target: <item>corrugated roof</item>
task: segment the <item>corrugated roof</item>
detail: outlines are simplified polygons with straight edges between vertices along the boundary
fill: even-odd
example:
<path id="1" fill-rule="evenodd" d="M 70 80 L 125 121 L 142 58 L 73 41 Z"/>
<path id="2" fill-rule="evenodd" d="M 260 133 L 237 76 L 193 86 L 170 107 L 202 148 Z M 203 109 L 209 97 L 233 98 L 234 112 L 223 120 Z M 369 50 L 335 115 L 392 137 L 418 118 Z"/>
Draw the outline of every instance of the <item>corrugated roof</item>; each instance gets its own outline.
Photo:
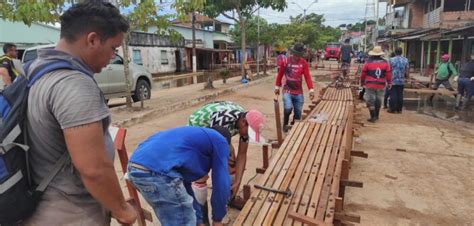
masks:
<path id="1" fill-rule="evenodd" d="M 59 40 L 60 36 L 60 29 L 52 26 L 36 23 L 32 23 L 30 27 L 21 22 L 13 22 L 2 20 L 0 20 L 0 43 L 6 43 L 8 42 L 17 44 L 19 48 L 25 48 L 42 44 L 50 44 L 55 43 Z"/>

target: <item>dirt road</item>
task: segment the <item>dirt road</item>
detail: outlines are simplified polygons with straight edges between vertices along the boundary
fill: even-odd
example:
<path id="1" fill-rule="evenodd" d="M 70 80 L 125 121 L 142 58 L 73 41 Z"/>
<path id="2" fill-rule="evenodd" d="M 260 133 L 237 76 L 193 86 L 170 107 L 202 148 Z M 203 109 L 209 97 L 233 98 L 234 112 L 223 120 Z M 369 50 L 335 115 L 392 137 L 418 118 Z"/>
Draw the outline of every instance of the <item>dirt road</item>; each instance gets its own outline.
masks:
<path id="1" fill-rule="evenodd" d="M 400 115 L 390 115 L 382 113 L 381 119 L 377 124 L 361 127 L 361 135 L 357 140 L 356 149 L 369 153 L 369 159 L 354 159 L 350 173 L 350 179 L 364 181 L 364 189 L 351 188 L 347 189 L 346 209 L 351 212 L 360 214 L 362 218 L 362 225 L 469 225 L 474 219 L 469 213 L 473 211 L 474 196 L 473 191 L 473 161 L 474 134 L 472 127 L 468 128 L 412 112 L 405 112 Z M 272 96 L 273 82 L 268 82 L 243 89 L 216 99 L 233 101 L 242 105 L 247 109 L 256 108 L 265 114 L 268 122 L 263 134 L 266 138 L 276 138 Z M 171 114 L 153 116 L 142 122 L 128 127 L 127 146 L 130 154 L 138 143 L 157 131 L 186 124 L 188 115 L 200 105 L 176 111 Z M 252 144 L 249 148 L 247 166 L 242 183 L 245 184 L 255 176 L 255 168 L 261 167 L 261 147 Z M 224 222 L 230 224 L 240 212 L 231 208 Z M 178 89 L 170 89 L 168 95 L 174 95 L 177 99 L 181 94 Z M 398 148 L 405 149 L 406 152 L 394 151 Z M 233 138 L 236 147 L 238 139 Z M 119 169 L 118 160 L 115 167 Z M 270 154 L 274 154 L 276 150 L 272 150 Z M 155 225 L 159 225 L 155 217 Z"/>

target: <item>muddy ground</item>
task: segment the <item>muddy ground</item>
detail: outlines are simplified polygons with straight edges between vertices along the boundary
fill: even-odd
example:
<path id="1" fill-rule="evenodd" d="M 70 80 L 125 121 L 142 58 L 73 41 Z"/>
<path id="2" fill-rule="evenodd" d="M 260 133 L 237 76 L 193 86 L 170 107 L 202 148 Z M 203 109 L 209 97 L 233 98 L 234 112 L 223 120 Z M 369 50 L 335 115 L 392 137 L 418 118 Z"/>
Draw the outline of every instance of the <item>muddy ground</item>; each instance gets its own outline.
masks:
<path id="1" fill-rule="evenodd" d="M 407 111 L 402 114 L 392 115 L 383 112 L 378 123 L 364 126 L 359 129 L 361 134 L 356 140 L 355 149 L 369 153 L 369 159 L 353 159 L 349 178 L 364 182 L 364 188 L 348 188 L 346 194 L 345 209 L 349 212 L 361 215 L 362 219 L 361 225 L 471 225 L 474 220 L 472 215 L 474 199 L 473 189 L 474 185 L 473 167 L 474 135 L 473 125 L 457 124 Z M 242 105 L 247 109 L 256 108 L 265 114 L 268 122 L 263 134 L 267 138 L 276 138 L 273 99 L 273 82 L 271 78 L 267 81 L 215 99 L 233 101 Z M 149 116 L 142 122 L 128 126 L 127 147 L 130 155 L 139 142 L 158 131 L 186 124 L 188 115 L 200 105 L 176 111 L 171 114 Z M 255 169 L 261 166 L 261 146 L 251 145 L 248 152 L 247 166 L 242 184 L 255 182 Z M 240 211 L 231 208 L 224 222 L 231 224 Z M 168 89 L 168 94 L 179 98 L 182 88 Z M 359 118 L 365 121 L 366 113 L 364 108 Z M 238 139 L 234 138 L 233 142 L 236 147 Z M 159 225 L 155 216 L 155 221 L 152 225 Z M 404 149 L 407 151 L 396 151 L 396 149 Z M 118 159 L 115 167 L 119 169 Z M 272 156 L 277 150 L 271 150 Z M 147 210 L 152 210 L 146 205 Z"/>

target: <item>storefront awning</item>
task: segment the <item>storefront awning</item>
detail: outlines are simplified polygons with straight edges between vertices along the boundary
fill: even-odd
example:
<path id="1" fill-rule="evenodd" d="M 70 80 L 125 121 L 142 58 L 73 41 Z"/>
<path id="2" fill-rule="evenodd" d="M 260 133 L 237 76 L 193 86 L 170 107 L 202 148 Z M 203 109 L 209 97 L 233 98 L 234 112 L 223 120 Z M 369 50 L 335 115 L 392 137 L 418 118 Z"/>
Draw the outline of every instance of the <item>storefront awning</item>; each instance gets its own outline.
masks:
<path id="1" fill-rule="evenodd" d="M 398 39 L 400 40 L 413 40 L 418 39 L 426 35 L 427 34 L 419 34 L 417 35 L 408 36 L 400 38 Z"/>
<path id="2" fill-rule="evenodd" d="M 444 30 L 443 35 L 466 35 L 470 36 L 474 35 L 474 25 L 470 25 L 465 27 L 454 29 L 447 31 L 445 31 Z"/>

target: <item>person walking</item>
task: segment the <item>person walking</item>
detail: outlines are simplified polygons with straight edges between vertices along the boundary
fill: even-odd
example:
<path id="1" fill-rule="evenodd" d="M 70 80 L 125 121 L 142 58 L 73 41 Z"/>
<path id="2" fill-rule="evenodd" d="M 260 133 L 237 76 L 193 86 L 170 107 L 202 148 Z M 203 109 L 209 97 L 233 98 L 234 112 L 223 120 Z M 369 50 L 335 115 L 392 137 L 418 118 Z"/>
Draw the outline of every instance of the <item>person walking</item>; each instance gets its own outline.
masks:
<path id="1" fill-rule="evenodd" d="M 441 61 L 437 68 L 435 72 L 435 77 L 436 75 L 435 81 L 432 87 L 433 90 L 436 90 L 442 85 L 447 89 L 451 91 L 455 91 L 454 90 L 449 80 L 453 75 L 454 77 L 458 75 L 458 73 L 455 67 L 450 61 L 450 56 L 447 54 L 443 54 L 441 57 Z M 431 105 L 435 94 L 433 94 L 429 97 L 428 101 Z"/>
<path id="2" fill-rule="evenodd" d="M 361 84 L 365 87 L 365 91 L 364 98 L 369 109 L 370 117 L 368 120 L 370 122 L 376 122 L 379 118 L 379 114 L 383 95 L 385 86 L 391 89 L 391 71 L 389 63 L 381 57 L 385 54 L 380 46 L 375 46 L 372 51 L 369 51 L 369 58 L 363 67 L 361 74 Z"/>
<path id="3" fill-rule="evenodd" d="M 155 133 L 140 144 L 130 158 L 128 166 L 128 177 L 131 182 L 138 190 L 153 209 L 161 224 L 166 225 L 194 226 L 203 224 L 201 209 L 191 187 L 192 182 L 204 177 L 212 170 L 212 187 L 213 191 L 211 197 L 213 226 L 222 225 L 222 220 L 227 213 L 226 206 L 230 197 L 230 176 L 228 171 L 229 147 L 231 135 L 227 128 L 218 126 L 211 128 L 213 129 L 188 126 L 184 126 Z"/>
<path id="4" fill-rule="evenodd" d="M 86 1 L 73 5 L 60 16 L 61 28 L 59 41 L 54 49 L 38 49 L 38 58 L 32 61 L 26 73 L 28 78 L 33 72 L 58 63 L 70 65 L 70 69 L 59 69 L 45 74 L 34 83 L 29 92 L 26 124 L 29 144 L 29 155 L 34 183 L 38 184 L 53 170 L 55 163 L 65 155 L 69 158 L 44 192 L 34 213 L 21 225 L 80 225 L 101 226 L 110 224 L 111 216 L 124 224 L 133 224 L 138 216 L 133 206 L 126 202 L 114 166 L 114 144 L 108 129 L 111 122 L 111 116 L 104 97 L 92 74 L 100 72 L 115 56 L 116 49 L 122 44 L 124 36 L 130 27 L 125 18 L 121 16 L 120 11 L 110 3 L 99 1 Z"/>
<path id="5" fill-rule="evenodd" d="M 247 111 L 241 106 L 235 103 L 228 101 L 216 101 L 202 106 L 191 114 L 188 119 L 188 125 L 209 128 L 215 126 L 221 126 L 227 128 L 232 136 L 239 134 L 239 141 L 237 157 L 236 158 L 234 147 L 230 144 L 230 155 L 228 164 L 232 177 L 232 196 L 236 195 L 240 187 L 247 161 L 247 152 L 250 141 L 260 142 L 263 141 L 260 135 L 265 123 L 265 116 L 259 111 L 252 109 Z M 197 195 L 198 201 L 203 211 L 203 219 L 204 223 L 208 223 L 207 186 L 207 181 L 209 177 L 207 175 L 193 183 L 193 187 L 194 191 Z M 199 197 L 205 197 L 202 199 Z"/>
<path id="6" fill-rule="evenodd" d="M 389 59 L 392 76 L 392 87 L 390 90 L 390 95 L 389 110 L 386 112 L 393 113 L 401 113 L 403 106 L 403 92 L 405 80 L 409 78 L 409 68 L 408 59 L 402 56 L 402 50 L 399 46 L 395 51 L 395 56 Z"/>
<path id="7" fill-rule="evenodd" d="M 346 78 L 349 72 L 349 70 L 353 53 L 353 49 L 351 45 L 350 44 L 350 40 L 349 38 L 344 41 L 344 45 L 341 48 L 340 52 L 340 56 L 339 58 L 341 63 L 341 67 L 344 78 Z"/>
<path id="8" fill-rule="evenodd" d="M 11 43 L 7 43 L 3 45 L 3 49 L 4 55 L 0 57 L 0 76 L 2 79 L 5 86 L 7 86 L 11 84 L 20 74 L 15 67 L 12 59 L 16 59 L 18 57 L 17 46 Z"/>
<path id="9" fill-rule="evenodd" d="M 472 53 L 470 57 L 470 61 L 464 64 L 465 65 L 461 68 L 459 77 L 455 77 L 455 82 L 456 80 L 458 84 L 457 89 L 456 103 L 455 108 L 459 110 L 464 110 L 466 109 L 474 94 L 474 53 Z"/>
<path id="10" fill-rule="evenodd" d="M 305 80 L 309 91 L 309 96 L 311 100 L 314 98 L 314 88 L 307 63 L 303 58 L 305 49 L 303 44 L 297 43 L 290 50 L 292 56 L 281 64 L 276 78 L 274 94 L 279 96 L 281 87 L 283 86 L 282 93 L 283 91 L 284 113 L 284 117 L 283 128 L 284 132 L 288 132 L 289 117 L 294 109 L 293 121 L 301 119 L 302 109 L 304 101 L 302 82 Z"/>

